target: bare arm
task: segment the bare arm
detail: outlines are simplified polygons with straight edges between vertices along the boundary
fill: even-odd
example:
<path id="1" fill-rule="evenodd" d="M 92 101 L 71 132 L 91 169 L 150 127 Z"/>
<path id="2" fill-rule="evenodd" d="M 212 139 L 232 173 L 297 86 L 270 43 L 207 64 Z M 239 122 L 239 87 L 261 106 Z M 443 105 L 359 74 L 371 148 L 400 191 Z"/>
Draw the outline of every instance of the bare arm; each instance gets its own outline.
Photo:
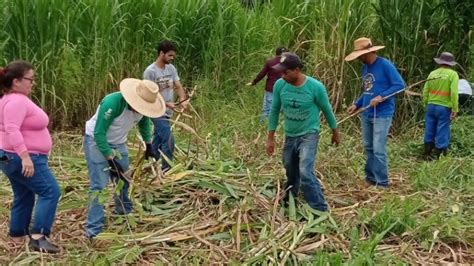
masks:
<path id="1" fill-rule="evenodd" d="M 185 109 L 186 109 L 189 104 L 189 98 L 187 101 L 187 95 L 180 81 L 179 80 L 175 80 L 174 82 L 175 86 L 175 89 L 181 103 L 180 104 L 184 110 Z"/>
<path id="2" fill-rule="evenodd" d="M 271 156 L 272 154 L 273 156 L 275 144 L 274 139 L 275 131 L 268 131 L 268 134 L 266 148 L 267 155 Z"/>
<path id="3" fill-rule="evenodd" d="M 175 89 L 180 100 L 181 101 L 185 100 L 187 96 L 185 91 L 180 81 L 178 80 L 176 81 L 174 81 L 175 87 Z"/>

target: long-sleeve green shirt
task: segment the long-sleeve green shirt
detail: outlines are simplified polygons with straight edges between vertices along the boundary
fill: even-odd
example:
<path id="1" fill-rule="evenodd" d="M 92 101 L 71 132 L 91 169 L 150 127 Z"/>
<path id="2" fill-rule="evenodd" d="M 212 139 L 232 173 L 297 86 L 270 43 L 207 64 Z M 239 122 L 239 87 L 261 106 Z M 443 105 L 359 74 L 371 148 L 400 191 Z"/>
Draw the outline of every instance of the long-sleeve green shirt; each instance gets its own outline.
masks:
<path id="1" fill-rule="evenodd" d="M 129 131 L 136 125 L 138 124 L 139 131 L 143 139 L 147 143 L 151 141 L 151 132 L 152 124 L 150 118 L 144 116 L 128 108 L 128 104 L 123 97 L 122 93 L 118 92 L 115 92 L 105 96 L 97 109 L 96 113 L 91 119 L 86 122 L 86 134 L 94 137 L 94 140 L 100 152 L 106 157 L 112 155 L 112 151 L 109 144 L 122 144 L 126 142 Z"/>
<path id="2" fill-rule="evenodd" d="M 452 112 L 458 112 L 458 84 L 459 78 L 457 72 L 449 68 L 441 67 L 430 73 L 428 77 L 429 81 L 425 83 L 423 91 L 423 105 L 432 104 L 444 106 L 452 109 Z"/>
<path id="3" fill-rule="evenodd" d="M 269 122 L 268 131 L 275 131 L 277 127 L 280 110 L 282 110 L 284 115 L 284 130 L 286 135 L 292 137 L 301 136 L 310 133 L 315 133 L 320 131 L 320 121 L 319 112 L 323 112 L 329 124 L 330 128 L 334 129 L 338 127 L 336 121 L 324 84 L 311 77 L 307 76 L 303 85 L 296 87 L 280 79 L 275 83 L 274 87 L 271 110 L 269 116 Z"/>

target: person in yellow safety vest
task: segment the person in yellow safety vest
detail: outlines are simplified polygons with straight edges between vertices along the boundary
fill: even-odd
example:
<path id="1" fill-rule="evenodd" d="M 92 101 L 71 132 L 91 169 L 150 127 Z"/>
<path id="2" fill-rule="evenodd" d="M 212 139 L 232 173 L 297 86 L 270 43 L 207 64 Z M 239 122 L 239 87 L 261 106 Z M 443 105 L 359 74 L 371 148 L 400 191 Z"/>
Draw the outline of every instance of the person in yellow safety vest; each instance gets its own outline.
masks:
<path id="1" fill-rule="evenodd" d="M 423 158 L 426 160 L 438 159 L 441 153 L 447 154 L 448 147 L 450 142 L 450 128 L 451 120 L 457 116 L 458 110 L 458 84 L 459 78 L 458 73 L 451 68 L 457 64 L 454 60 L 454 56 L 448 52 L 444 52 L 437 58 L 433 60 L 440 66 L 430 73 L 428 79 L 423 88 L 423 104 L 426 108 L 425 121 L 424 148 Z"/>

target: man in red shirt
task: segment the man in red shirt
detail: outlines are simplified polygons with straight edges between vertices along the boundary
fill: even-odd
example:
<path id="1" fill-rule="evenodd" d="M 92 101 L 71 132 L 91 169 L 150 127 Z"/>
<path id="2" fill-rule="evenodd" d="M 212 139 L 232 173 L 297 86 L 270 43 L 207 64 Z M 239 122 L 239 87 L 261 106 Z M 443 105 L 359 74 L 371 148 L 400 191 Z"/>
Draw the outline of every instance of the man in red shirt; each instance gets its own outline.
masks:
<path id="1" fill-rule="evenodd" d="M 276 47 L 276 53 L 275 57 L 268 59 L 262 69 L 253 81 L 246 85 L 254 86 L 267 75 L 267 78 L 265 88 L 265 92 L 263 100 L 263 113 L 260 121 L 262 121 L 268 117 L 272 101 L 273 87 L 276 81 L 281 77 L 281 73 L 272 68 L 274 66 L 280 63 L 282 53 L 289 51 L 284 47 Z"/>

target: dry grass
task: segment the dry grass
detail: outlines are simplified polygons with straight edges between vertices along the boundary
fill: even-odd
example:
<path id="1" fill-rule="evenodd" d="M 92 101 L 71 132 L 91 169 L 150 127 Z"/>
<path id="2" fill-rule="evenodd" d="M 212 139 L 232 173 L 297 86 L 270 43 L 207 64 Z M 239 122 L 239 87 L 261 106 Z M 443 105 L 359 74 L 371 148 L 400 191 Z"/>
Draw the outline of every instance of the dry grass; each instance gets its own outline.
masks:
<path id="1" fill-rule="evenodd" d="M 278 157 L 255 161 L 218 161 L 206 156 L 190 157 L 188 152 L 178 152 L 178 163 L 165 178 L 152 180 L 152 172 L 142 172 L 140 177 L 134 179 L 133 192 L 135 211 L 127 217 L 112 216 L 111 200 L 107 205 L 107 223 L 105 231 L 93 244 L 84 238 L 84 225 L 86 214 L 88 179 L 84 160 L 81 150 L 81 135 L 58 133 L 55 137 L 56 148 L 50 162 L 63 190 L 54 227 L 53 240 L 63 248 L 60 255 L 46 255 L 28 251 L 27 245 L 12 248 L 4 232 L 0 240 L 0 263 L 52 262 L 71 263 L 122 263 L 151 264 L 157 261 L 167 264 L 212 264 L 243 263 L 297 264 L 307 260 L 312 261 L 316 260 L 315 254 L 334 254 L 355 263 L 361 258 L 357 251 L 366 252 L 367 257 L 375 262 L 442 263 L 474 263 L 474 256 L 471 244 L 461 239 L 454 241 L 441 237 L 440 231 L 436 230 L 428 247 L 424 245 L 415 225 L 401 233 L 391 230 L 400 223 L 404 223 L 403 217 L 395 217 L 394 223 L 386 227 L 374 228 L 370 219 L 376 219 L 386 204 L 398 199 L 402 204 L 410 199 L 421 199 L 422 205 L 413 215 L 421 219 L 446 208 L 446 203 L 435 201 L 427 205 L 430 198 L 438 196 L 431 191 L 414 191 L 408 169 L 391 168 L 392 186 L 389 191 L 365 188 L 356 162 L 361 159 L 356 137 L 346 140 L 347 144 L 337 149 L 327 146 L 323 139 L 320 150 L 318 170 L 331 210 L 330 214 L 313 212 L 300 198 L 286 209 L 279 205 L 283 184 L 283 173 Z M 11 202 L 10 187 L 2 176 L 0 200 L 7 203 L 0 210 L 0 231 L 8 232 L 8 213 Z M 257 134 L 255 143 L 235 139 L 233 146 L 247 159 L 246 151 L 260 149 L 261 137 Z M 132 142 L 132 153 L 139 151 L 139 145 Z M 327 263 L 333 262 L 334 257 L 326 255 Z M 472 200 L 472 194 L 465 199 Z"/>

